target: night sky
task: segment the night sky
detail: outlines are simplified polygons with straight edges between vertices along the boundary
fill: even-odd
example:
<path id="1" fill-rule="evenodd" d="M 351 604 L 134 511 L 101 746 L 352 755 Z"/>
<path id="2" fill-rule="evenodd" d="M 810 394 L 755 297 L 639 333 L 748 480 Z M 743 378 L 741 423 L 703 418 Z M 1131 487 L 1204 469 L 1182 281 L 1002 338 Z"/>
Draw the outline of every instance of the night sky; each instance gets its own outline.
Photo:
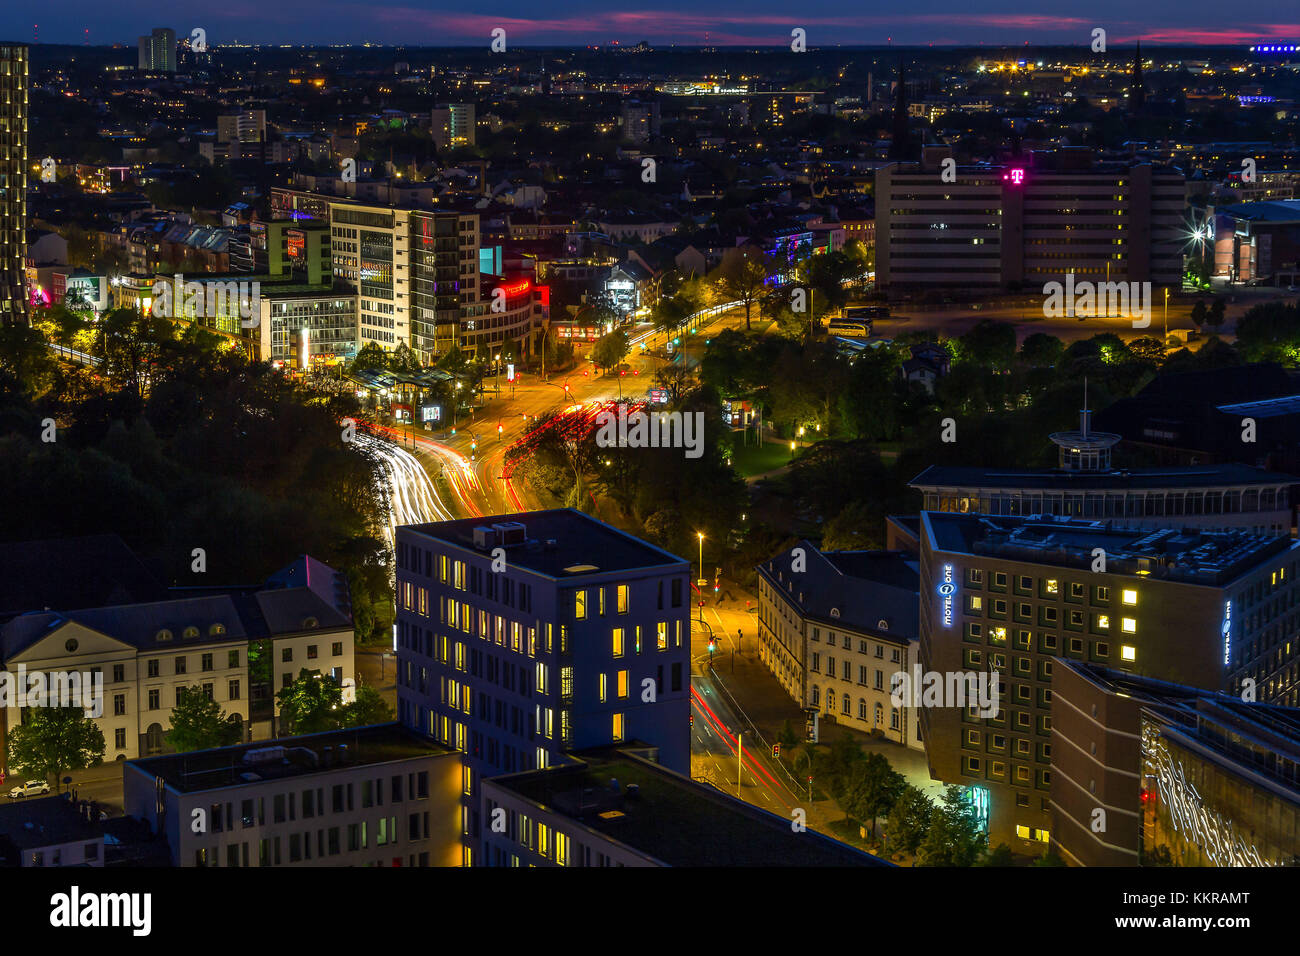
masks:
<path id="1" fill-rule="evenodd" d="M 1257 0 L 1238 6 L 1218 0 L 1103 0 L 1063 7 L 1061 0 L 1029 0 L 972 4 L 969 0 L 908 0 L 907 4 L 853 3 L 839 0 L 515 0 L 405 3 L 347 0 L 126 0 L 109 3 L 98 0 L 6 0 L 0 13 L 0 39 L 30 42 L 37 23 L 41 43 L 81 43 L 88 27 L 92 44 L 130 43 L 154 26 L 170 26 L 183 36 L 198 25 L 206 29 L 210 43 L 374 43 L 434 46 L 486 44 L 493 27 L 505 27 L 510 45 L 533 46 L 649 42 L 654 45 L 788 45 L 792 27 L 807 29 L 809 46 L 874 44 L 921 45 L 1087 44 L 1093 27 L 1106 27 L 1109 42 L 1240 44 L 1300 41 L 1300 10 L 1294 0 Z"/>

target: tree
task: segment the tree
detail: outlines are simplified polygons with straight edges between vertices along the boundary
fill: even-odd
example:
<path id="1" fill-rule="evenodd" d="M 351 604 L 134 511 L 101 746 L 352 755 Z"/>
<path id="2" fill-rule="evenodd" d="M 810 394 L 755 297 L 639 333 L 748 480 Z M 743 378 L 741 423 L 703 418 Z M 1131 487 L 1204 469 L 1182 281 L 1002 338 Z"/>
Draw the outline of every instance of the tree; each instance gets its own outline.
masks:
<path id="1" fill-rule="evenodd" d="M 1052 368 L 1059 362 L 1065 347 L 1060 339 L 1046 333 L 1031 333 L 1024 341 L 1021 346 L 1020 355 L 1021 362 L 1033 368 Z"/>
<path id="2" fill-rule="evenodd" d="M 845 808 L 849 815 L 863 823 L 870 820 L 873 840 L 876 832 L 877 819 L 890 813 L 904 790 L 906 783 L 902 775 L 895 771 L 883 754 L 873 752 L 853 765 L 845 791 Z"/>
<path id="3" fill-rule="evenodd" d="M 276 699 L 280 709 L 280 719 L 283 727 L 291 734 L 306 734 L 338 729 L 342 720 L 342 687 L 327 676 L 302 668 L 298 678 L 278 693 Z"/>
<path id="4" fill-rule="evenodd" d="M 1209 309 L 1206 319 L 1207 324 L 1217 331 L 1224 324 L 1226 309 L 1226 305 L 1222 297 L 1215 297 Z"/>
<path id="5" fill-rule="evenodd" d="M 984 368 L 1001 371 L 1009 368 L 1016 353 L 1016 333 L 1013 325 L 990 319 L 982 319 L 968 332 L 960 338 L 960 353 L 963 361 L 972 362 Z"/>
<path id="6" fill-rule="evenodd" d="M 40 331 L 25 324 L 0 322 L 0 377 L 11 378 L 25 395 L 36 396 L 45 391 L 54 375 L 56 364 Z"/>
<path id="7" fill-rule="evenodd" d="M 388 366 L 388 356 L 379 344 L 372 341 L 366 343 L 358 352 L 349 369 L 352 372 L 375 371 L 384 371 Z"/>
<path id="8" fill-rule="evenodd" d="M 1033 865 L 1036 867 L 1064 867 L 1066 865 L 1062 858 L 1054 851 L 1049 851 L 1035 860 Z"/>
<path id="9" fill-rule="evenodd" d="M 592 350 L 592 361 L 605 370 L 617 369 L 631 350 L 627 334 L 623 329 L 617 329 L 599 338 Z"/>
<path id="10" fill-rule="evenodd" d="M 887 830 L 890 848 L 894 850 L 915 853 L 924 839 L 932 823 L 934 804 L 920 789 L 906 783 L 887 816 Z"/>
<path id="11" fill-rule="evenodd" d="M 929 828 L 917 851 L 921 866 L 973 866 L 980 860 L 987 848 L 987 838 L 975 806 L 958 787 L 950 786 L 945 789 L 942 803 L 933 810 Z"/>
<path id="12" fill-rule="evenodd" d="M 779 744 L 788 752 L 792 751 L 800 743 L 800 739 L 789 719 L 786 719 L 783 724 L 778 739 Z"/>
<path id="13" fill-rule="evenodd" d="M 60 707 L 31 707 L 24 709 L 21 724 L 10 729 L 7 735 L 8 765 L 24 774 L 58 783 L 65 772 L 84 769 L 101 764 L 105 749 L 104 734 L 77 704 Z"/>
<path id="14" fill-rule="evenodd" d="M 1003 843 L 988 851 L 979 865 L 986 867 L 1009 867 L 1014 865 L 1014 855 L 1007 844 Z"/>
<path id="15" fill-rule="evenodd" d="M 343 707 L 342 727 L 359 727 L 393 721 L 393 713 L 375 688 L 368 684 L 357 686 L 355 700 Z"/>
<path id="16" fill-rule="evenodd" d="M 1191 310 L 1190 317 L 1198 329 L 1202 328 L 1206 321 L 1209 312 L 1203 299 L 1198 299 L 1193 306 Z"/>
<path id="17" fill-rule="evenodd" d="M 760 300 L 770 273 L 758 250 L 751 248 L 730 251 L 724 258 L 717 275 L 719 285 L 724 295 L 742 304 L 745 310 L 746 330 L 751 330 L 751 307 Z"/>
<path id="18" fill-rule="evenodd" d="M 199 685 L 177 688 L 177 701 L 171 715 L 171 728 L 166 736 L 168 744 L 178 753 L 215 748 L 239 743 L 243 737 L 242 722 L 238 715 L 226 715 L 218 703 L 207 695 Z"/>

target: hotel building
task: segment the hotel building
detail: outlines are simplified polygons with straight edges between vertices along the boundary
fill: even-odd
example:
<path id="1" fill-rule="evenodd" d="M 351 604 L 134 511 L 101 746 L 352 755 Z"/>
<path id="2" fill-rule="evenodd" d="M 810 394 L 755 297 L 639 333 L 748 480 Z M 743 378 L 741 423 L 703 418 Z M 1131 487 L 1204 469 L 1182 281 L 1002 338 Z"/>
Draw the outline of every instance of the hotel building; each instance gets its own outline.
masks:
<path id="1" fill-rule="evenodd" d="M 789 695 L 803 708 L 817 710 L 823 718 L 918 749 L 924 749 L 914 708 L 893 706 L 890 681 L 896 672 L 908 673 L 918 661 L 917 607 L 919 574 L 916 561 L 896 552 L 849 551 L 821 552 L 810 542 L 805 540 L 758 566 L 758 654 Z"/>
<path id="2" fill-rule="evenodd" d="M 922 512 L 920 534 L 920 656 L 924 669 L 950 675 L 989 672 L 1000 690 L 998 714 L 984 718 L 972 707 L 922 707 L 919 714 L 932 776 L 945 782 L 982 789 L 988 802 L 990 844 L 1006 843 L 1016 852 L 1040 852 L 1050 840 L 1053 752 L 1053 675 L 1058 658 L 1107 666 L 1121 672 L 1241 695 L 1250 686 L 1261 701 L 1294 705 L 1300 698 L 1296 616 L 1288 611 L 1296 603 L 1296 543 L 1287 538 L 1189 529 L 1136 529 L 1067 518 L 1006 518 Z"/>
<path id="3" fill-rule="evenodd" d="M 572 750 L 637 740 L 667 769 L 690 772 L 689 563 L 573 509 L 564 509 L 400 527 L 397 531 L 397 609 L 398 709 L 400 722 L 464 753 L 465 864 L 472 866 L 483 835 L 480 788 L 485 777 L 550 767 Z"/>
<path id="4" fill-rule="evenodd" d="M 944 182 L 941 151 L 927 151 L 927 162 L 888 165 L 878 170 L 876 180 L 876 281 L 881 288 L 955 286 L 990 291 L 1040 288 L 1049 281 L 1063 281 L 1066 274 L 1093 281 L 1150 282 L 1155 286 L 1179 286 L 1182 274 L 1184 233 L 1184 176 L 1178 169 L 1142 163 L 1094 163 L 1088 150 L 1058 150 L 999 165 L 955 166 L 953 182 Z"/>

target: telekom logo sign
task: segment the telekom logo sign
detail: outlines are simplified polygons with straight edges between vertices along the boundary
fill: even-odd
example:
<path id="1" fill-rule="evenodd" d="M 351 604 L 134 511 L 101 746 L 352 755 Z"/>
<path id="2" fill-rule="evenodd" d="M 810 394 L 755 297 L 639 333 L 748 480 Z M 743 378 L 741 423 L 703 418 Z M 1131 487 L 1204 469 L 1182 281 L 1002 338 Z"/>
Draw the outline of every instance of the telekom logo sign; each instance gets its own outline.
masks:
<path id="1" fill-rule="evenodd" d="M 1021 185 L 1024 178 L 1024 170 L 1020 168 L 1015 168 L 1004 174 L 1004 181 L 1008 180 L 1017 186 Z"/>

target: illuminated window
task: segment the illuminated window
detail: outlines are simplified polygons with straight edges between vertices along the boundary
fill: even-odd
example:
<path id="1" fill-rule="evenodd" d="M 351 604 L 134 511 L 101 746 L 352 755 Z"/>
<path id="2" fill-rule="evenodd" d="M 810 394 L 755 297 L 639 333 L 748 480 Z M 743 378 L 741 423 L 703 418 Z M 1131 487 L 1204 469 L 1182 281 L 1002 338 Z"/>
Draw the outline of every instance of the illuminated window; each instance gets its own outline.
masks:
<path id="1" fill-rule="evenodd" d="M 1101 629 L 1109 629 L 1109 615 L 1097 615 L 1097 627 Z"/>
<path id="2" fill-rule="evenodd" d="M 613 656 L 616 658 L 624 656 L 624 629 L 615 627 L 612 631 Z"/>
<path id="3" fill-rule="evenodd" d="M 587 615 L 587 592 L 584 590 L 579 590 L 575 592 L 575 619 L 580 620 L 584 620 Z"/>
<path id="4" fill-rule="evenodd" d="M 1122 603 L 1128 606 L 1135 606 L 1137 603 L 1137 590 L 1127 589 L 1122 590 Z"/>
<path id="5" fill-rule="evenodd" d="M 1136 648 L 1132 645 L 1121 645 L 1121 657 L 1124 662 L 1134 662 L 1136 658 Z"/>
<path id="6" fill-rule="evenodd" d="M 661 651 L 667 649 L 668 645 L 668 639 L 667 622 L 657 622 L 657 649 Z"/>
<path id="7" fill-rule="evenodd" d="M 620 742 L 624 740 L 624 715 L 621 713 L 615 713 L 612 718 L 612 737 L 615 742 Z"/>
<path id="8" fill-rule="evenodd" d="M 627 698 L 629 693 L 629 672 L 626 670 L 621 670 L 617 672 L 617 696 L 621 699 Z"/>
<path id="9" fill-rule="evenodd" d="M 617 585 L 616 590 L 616 609 L 618 614 L 624 614 L 628 612 L 628 605 L 629 589 L 627 585 Z"/>
<path id="10" fill-rule="evenodd" d="M 598 612 L 600 616 L 605 616 L 605 588 L 602 587 L 598 589 Z"/>
<path id="11" fill-rule="evenodd" d="M 1053 595 L 1058 593 L 1059 589 L 1058 581 L 1054 579 L 1049 579 L 1045 581 L 1045 590 L 1047 594 Z"/>
<path id="12" fill-rule="evenodd" d="M 602 672 L 599 676 L 599 701 L 603 703 L 607 700 L 607 675 Z"/>
<path id="13" fill-rule="evenodd" d="M 979 596 L 973 595 L 969 597 L 969 610 L 974 611 L 978 611 L 982 610 L 982 598 Z"/>
<path id="14" fill-rule="evenodd" d="M 1122 620 L 1122 632 L 1130 634 L 1136 633 L 1136 622 L 1134 618 L 1124 617 Z"/>

